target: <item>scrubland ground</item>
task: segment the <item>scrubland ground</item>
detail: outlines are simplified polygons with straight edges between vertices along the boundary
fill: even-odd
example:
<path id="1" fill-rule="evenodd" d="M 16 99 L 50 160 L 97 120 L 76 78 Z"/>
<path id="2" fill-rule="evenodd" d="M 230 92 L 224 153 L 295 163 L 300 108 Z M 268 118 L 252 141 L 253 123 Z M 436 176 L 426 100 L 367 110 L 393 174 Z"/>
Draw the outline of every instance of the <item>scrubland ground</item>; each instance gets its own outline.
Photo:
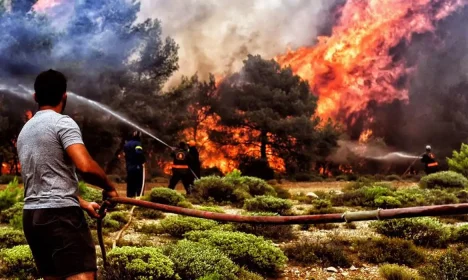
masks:
<path id="1" fill-rule="evenodd" d="M 104 219 L 104 236 L 110 267 L 99 276 L 104 279 L 132 279 L 157 275 L 156 279 L 336 279 L 467 279 L 468 271 L 465 267 L 468 257 L 465 243 L 468 239 L 468 217 L 464 215 L 434 218 L 420 218 L 335 224 L 282 226 L 221 223 L 209 220 L 187 217 L 146 209 L 136 209 L 133 214 L 133 220 L 120 239 L 116 240 L 119 232 L 128 221 L 131 207 L 120 205 Z M 146 185 L 145 200 L 207 211 L 241 215 L 295 215 L 336 213 L 382 208 L 394 208 L 468 202 L 468 180 L 458 174 L 445 172 L 425 177 L 419 182 L 400 181 L 378 182 L 363 177 L 355 182 L 269 182 L 233 174 L 225 178 L 207 177 L 197 182 L 194 196 L 186 197 L 182 185 L 178 186 L 175 192 L 167 189 L 167 180 L 162 178 Z M 20 217 L 21 202 L 16 202 L 3 210 L 0 216 L 0 275 L 5 279 L 33 279 L 34 269 L 21 233 Z M 99 200 L 101 192 L 81 184 L 80 189 L 84 197 L 90 200 Z M 118 184 L 118 192 L 124 197 L 126 184 Z M 88 219 L 93 234 L 96 238 L 95 221 Z M 0 208 L 6 191 L 4 186 L 0 196 Z M 97 246 L 100 266 L 102 260 Z M 117 248 L 111 249 L 115 241 Z"/>

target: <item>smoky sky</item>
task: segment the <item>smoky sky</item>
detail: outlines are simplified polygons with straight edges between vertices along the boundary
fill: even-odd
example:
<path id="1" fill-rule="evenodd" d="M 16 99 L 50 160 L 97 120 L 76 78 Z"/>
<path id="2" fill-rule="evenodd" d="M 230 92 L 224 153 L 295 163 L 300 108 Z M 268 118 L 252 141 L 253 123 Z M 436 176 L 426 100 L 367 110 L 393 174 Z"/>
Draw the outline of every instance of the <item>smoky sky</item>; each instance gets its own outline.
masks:
<path id="1" fill-rule="evenodd" d="M 328 11 L 337 1 L 323 0 L 209 0 L 142 0 L 139 21 L 150 17 L 162 20 L 163 34 L 173 37 L 179 45 L 179 72 L 173 76 L 169 84 L 179 81 L 180 75 L 193 75 L 196 71 L 201 77 L 206 77 L 208 73 L 223 74 L 239 70 L 242 66 L 242 62 L 248 54 L 259 54 L 266 58 L 271 58 L 286 51 L 289 47 L 293 49 L 314 44 L 318 35 L 328 29 L 331 22 Z"/>

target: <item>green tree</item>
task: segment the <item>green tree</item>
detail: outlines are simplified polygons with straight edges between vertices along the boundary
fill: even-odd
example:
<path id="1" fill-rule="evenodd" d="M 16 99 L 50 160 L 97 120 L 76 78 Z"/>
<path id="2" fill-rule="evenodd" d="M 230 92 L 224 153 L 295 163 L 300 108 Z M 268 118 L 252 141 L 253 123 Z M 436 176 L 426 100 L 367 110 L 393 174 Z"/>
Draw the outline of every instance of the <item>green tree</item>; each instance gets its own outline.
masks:
<path id="1" fill-rule="evenodd" d="M 229 145 L 245 145 L 258 148 L 261 159 L 267 159 L 269 150 L 275 155 L 284 159 L 288 169 L 298 171 L 303 169 L 310 170 L 310 163 L 320 142 L 321 135 L 319 127 L 320 119 L 315 114 L 317 98 L 311 93 L 308 83 L 293 73 L 290 68 L 283 68 L 273 60 L 266 60 L 258 56 L 249 55 L 245 61 L 241 71 L 226 78 L 220 85 L 218 102 L 213 111 L 221 117 L 221 124 L 229 128 L 242 129 L 245 133 L 242 138 L 231 137 L 228 131 L 218 131 L 212 134 L 215 140 Z M 322 136 L 326 137 L 330 136 L 327 131 L 332 128 L 327 124 Z M 330 144 L 337 140 L 329 139 Z M 320 144 L 326 145 L 326 141 Z"/>
<path id="2" fill-rule="evenodd" d="M 447 162 L 450 170 L 453 171 L 457 172 L 464 175 L 466 178 L 468 175 L 468 145 L 463 143 L 462 142 L 460 151 L 453 151 L 452 158 L 447 157 Z"/>

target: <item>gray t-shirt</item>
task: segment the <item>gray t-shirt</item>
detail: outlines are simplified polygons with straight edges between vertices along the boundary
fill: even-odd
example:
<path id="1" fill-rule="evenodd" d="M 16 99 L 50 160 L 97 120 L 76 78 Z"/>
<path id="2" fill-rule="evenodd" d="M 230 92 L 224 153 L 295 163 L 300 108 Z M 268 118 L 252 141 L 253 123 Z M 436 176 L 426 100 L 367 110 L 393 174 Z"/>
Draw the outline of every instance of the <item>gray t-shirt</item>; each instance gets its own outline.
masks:
<path id="1" fill-rule="evenodd" d="M 17 147 L 25 189 L 24 205 L 24 209 L 60 208 L 74 206 L 79 206 L 78 193 L 78 179 L 75 171 L 75 167 L 65 150 L 70 146 L 74 144 L 83 144 L 81 132 L 75 121 L 69 117 L 55 112 L 51 110 L 43 110 L 38 112 L 26 123 L 18 137 Z"/>

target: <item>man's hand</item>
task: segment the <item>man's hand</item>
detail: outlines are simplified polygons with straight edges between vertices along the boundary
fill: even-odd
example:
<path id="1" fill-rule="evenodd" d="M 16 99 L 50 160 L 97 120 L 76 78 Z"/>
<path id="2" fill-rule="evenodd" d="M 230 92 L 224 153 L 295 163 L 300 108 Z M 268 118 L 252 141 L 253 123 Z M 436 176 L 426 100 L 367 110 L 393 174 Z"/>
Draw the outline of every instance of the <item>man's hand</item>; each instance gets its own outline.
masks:
<path id="1" fill-rule="evenodd" d="M 107 200 L 111 198 L 118 197 L 120 196 L 118 194 L 114 187 L 114 189 L 110 191 L 103 191 L 102 194 L 103 196 L 103 200 Z M 108 209 L 112 209 L 115 208 L 116 204 L 117 203 L 111 203 L 108 208 Z"/>
<path id="2" fill-rule="evenodd" d="M 98 214 L 100 207 L 96 202 L 89 202 L 85 201 L 81 204 L 81 208 L 87 212 L 89 216 L 93 217 L 94 218 L 100 218 L 99 214 Z"/>

